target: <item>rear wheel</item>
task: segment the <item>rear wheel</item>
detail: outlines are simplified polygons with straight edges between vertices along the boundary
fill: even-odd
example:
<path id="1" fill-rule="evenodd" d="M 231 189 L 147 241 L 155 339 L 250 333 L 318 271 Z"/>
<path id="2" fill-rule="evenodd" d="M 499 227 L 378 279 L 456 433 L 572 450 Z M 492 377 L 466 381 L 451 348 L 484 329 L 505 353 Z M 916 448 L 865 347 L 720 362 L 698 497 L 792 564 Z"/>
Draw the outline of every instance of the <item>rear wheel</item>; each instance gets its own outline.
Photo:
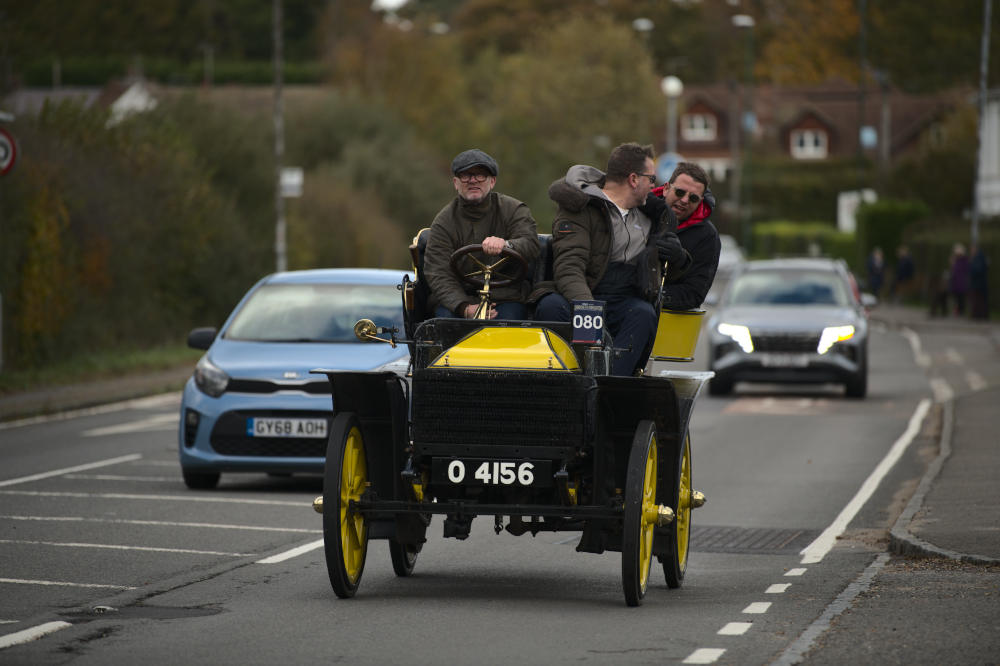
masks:
<path id="1" fill-rule="evenodd" d="M 182 468 L 182 474 L 185 484 L 189 489 L 198 490 L 207 490 L 214 489 L 217 485 L 220 479 L 220 473 L 216 472 L 197 472 L 186 468 Z"/>
<path id="2" fill-rule="evenodd" d="M 325 557 L 331 586 L 339 598 L 354 597 L 364 568 L 368 542 L 368 525 L 365 516 L 351 507 L 349 503 L 359 501 L 368 481 L 367 463 L 363 437 L 358 419 L 353 413 L 341 413 L 332 421 L 324 474 L 323 506 L 323 525 Z"/>
<path id="3" fill-rule="evenodd" d="M 401 544 L 394 539 L 390 539 L 389 544 L 390 553 L 393 569 L 396 575 L 400 577 L 405 577 L 411 575 L 414 569 L 418 554 L 417 545 Z"/>
<path id="4" fill-rule="evenodd" d="M 680 588 L 686 571 L 689 550 L 691 523 L 692 493 L 691 454 L 690 437 L 689 433 L 684 440 L 683 449 L 678 468 L 674 474 L 673 505 L 675 513 L 674 520 L 666 526 L 669 537 L 669 553 L 661 559 L 668 588 Z"/>
<path id="5" fill-rule="evenodd" d="M 861 352 L 866 355 L 862 357 L 862 361 L 859 366 L 858 372 L 845 383 L 845 395 L 850 398 L 864 398 L 867 391 L 867 377 L 868 373 L 866 352 Z"/>
<path id="6" fill-rule="evenodd" d="M 622 544 L 622 572 L 623 588 L 627 606 L 639 606 L 646 592 L 653 553 L 654 528 L 657 517 L 656 490 L 657 472 L 657 447 L 654 422 L 650 421 L 641 421 L 636 429 L 629 457 L 626 481 Z"/>

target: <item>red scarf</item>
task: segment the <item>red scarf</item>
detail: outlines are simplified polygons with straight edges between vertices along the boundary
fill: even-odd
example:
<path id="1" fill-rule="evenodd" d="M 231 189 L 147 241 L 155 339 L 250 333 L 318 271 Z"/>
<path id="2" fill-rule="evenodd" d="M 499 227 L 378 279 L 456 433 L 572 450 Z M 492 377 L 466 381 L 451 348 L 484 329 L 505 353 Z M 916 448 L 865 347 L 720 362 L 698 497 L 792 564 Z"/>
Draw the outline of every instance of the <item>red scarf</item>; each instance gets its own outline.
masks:
<path id="1" fill-rule="evenodd" d="M 680 230 L 695 225 L 708 218 L 712 212 L 703 198 L 693 213 L 686 219 L 678 223 L 678 230 Z M 661 198 L 665 198 L 664 192 L 667 185 L 662 185 L 652 189 L 651 193 L 656 196 Z"/>

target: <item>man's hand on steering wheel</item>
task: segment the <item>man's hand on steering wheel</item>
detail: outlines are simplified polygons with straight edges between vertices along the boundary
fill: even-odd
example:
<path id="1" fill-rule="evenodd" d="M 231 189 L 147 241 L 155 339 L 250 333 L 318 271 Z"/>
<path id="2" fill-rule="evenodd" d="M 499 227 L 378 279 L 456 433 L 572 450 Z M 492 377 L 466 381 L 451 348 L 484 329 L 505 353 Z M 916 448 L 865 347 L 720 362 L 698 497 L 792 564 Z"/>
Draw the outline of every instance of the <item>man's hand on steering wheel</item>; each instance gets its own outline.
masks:
<path id="1" fill-rule="evenodd" d="M 462 316 L 467 319 L 473 319 L 479 307 L 475 304 L 467 304 L 462 307 L 461 312 Z M 493 304 L 492 303 L 490 309 L 487 315 L 487 319 L 495 319 L 498 313 Z"/>
<path id="2" fill-rule="evenodd" d="M 507 246 L 507 242 L 505 239 L 494 236 L 486 237 L 482 242 L 482 249 L 485 254 L 490 255 L 498 255 Z"/>

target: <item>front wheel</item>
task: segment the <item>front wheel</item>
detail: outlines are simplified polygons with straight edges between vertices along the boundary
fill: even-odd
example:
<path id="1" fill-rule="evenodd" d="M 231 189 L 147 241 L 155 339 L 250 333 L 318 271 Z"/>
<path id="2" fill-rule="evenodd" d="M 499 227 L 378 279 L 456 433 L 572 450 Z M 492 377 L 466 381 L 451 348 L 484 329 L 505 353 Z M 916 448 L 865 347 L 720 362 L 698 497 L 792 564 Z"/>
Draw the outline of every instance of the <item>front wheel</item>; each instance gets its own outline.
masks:
<path id="1" fill-rule="evenodd" d="M 646 420 L 639 423 L 634 436 L 627 467 L 622 543 L 622 575 L 624 595 L 628 606 L 640 606 L 647 588 L 653 553 L 654 528 L 657 520 L 656 488 L 657 484 L 657 445 L 654 422 Z"/>
<path id="2" fill-rule="evenodd" d="M 692 483 L 690 434 L 685 437 L 679 465 L 673 476 L 675 481 L 673 485 L 675 516 L 673 521 L 667 525 L 669 549 L 669 553 L 661 558 L 666 581 L 669 588 L 675 589 L 681 587 L 687 566 L 690 538 L 692 503 Z"/>
<path id="3" fill-rule="evenodd" d="M 365 516 L 350 505 L 359 501 L 368 481 L 367 461 L 363 436 L 358 419 L 354 414 L 345 412 L 336 416 L 331 425 L 331 431 L 327 449 L 323 490 L 323 528 L 325 557 L 331 586 L 339 598 L 354 597 L 364 568 L 368 542 L 368 525 Z"/>
<path id="4" fill-rule="evenodd" d="M 197 472 L 186 468 L 182 468 L 182 474 L 185 484 L 189 489 L 196 490 L 209 490 L 213 489 L 217 486 L 220 479 L 220 473 L 216 472 Z"/>

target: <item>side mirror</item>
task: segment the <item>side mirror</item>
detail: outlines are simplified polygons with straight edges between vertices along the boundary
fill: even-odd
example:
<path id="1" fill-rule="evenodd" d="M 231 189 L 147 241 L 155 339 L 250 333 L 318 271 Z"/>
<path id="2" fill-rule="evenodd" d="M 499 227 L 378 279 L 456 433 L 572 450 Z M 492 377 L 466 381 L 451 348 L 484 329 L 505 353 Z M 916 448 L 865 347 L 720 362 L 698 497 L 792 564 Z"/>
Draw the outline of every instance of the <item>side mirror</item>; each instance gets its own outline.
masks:
<path id="1" fill-rule="evenodd" d="M 192 328 L 187 340 L 187 344 L 190 348 L 202 350 L 208 350 L 217 335 L 217 329 L 213 327 Z"/>

